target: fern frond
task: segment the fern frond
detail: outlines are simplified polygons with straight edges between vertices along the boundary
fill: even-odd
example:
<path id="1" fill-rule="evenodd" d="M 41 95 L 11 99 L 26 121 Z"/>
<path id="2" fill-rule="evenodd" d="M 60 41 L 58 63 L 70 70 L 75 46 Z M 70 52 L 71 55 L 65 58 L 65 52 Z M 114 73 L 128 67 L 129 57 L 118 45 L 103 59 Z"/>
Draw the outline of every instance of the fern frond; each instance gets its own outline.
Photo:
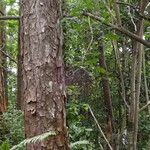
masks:
<path id="1" fill-rule="evenodd" d="M 50 136 L 53 136 L 57 134 L 53 131 L 48 131 L 50 132 L 47 132 L 37 136 L 35 136 L 31 138 L 23 140 L 22 142 L 17 145 L 13 146 L 10 150 L 15 150 L 24 146 L 27 144 L 31 144 L 32 142 L 32 144 L 38 142 L 40 142 L 44 140 Z"/>
<path id="2" fill-rule="evenodd" d="M 80 145 L 86 145 L 90 144 L 89 141 L 85 140 L 81 141 L 78 141 L 70 144 L 71 149 L 72 148 Z"/>
<path id="3" fill-rule="evenodd" d="M 10 142 L 7 140 L 3 142 L 0 146 L 0 150 L 9 150 L 10 148 Z"/>

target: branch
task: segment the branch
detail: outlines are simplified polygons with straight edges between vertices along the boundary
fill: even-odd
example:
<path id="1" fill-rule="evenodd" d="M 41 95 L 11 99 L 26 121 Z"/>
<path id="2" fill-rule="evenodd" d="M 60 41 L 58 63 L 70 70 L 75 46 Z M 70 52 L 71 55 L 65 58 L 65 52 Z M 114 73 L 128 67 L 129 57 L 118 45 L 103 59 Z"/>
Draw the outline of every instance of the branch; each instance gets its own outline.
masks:
<path id="1" fill-rule="evenodd" d="M 1 15 L 4 15 L 4 13 L 0 10 Z"/>
<path id="2" fill-rule="evenodd" d="M 94 38 L 93 37 L 93 29 L 91 25 L 90 17 L 89 16 L 88 21 L 91 34 L 91 39 L 86 51 L 87 53 L 92 45 L 93 41 Z"/>
<path id="3" fill-rule="evenodd" d="M 104 5 L 109 13 L 112 17 L 113 20 L 116 21 L 116 19 L 114 15 L 114 14 L 110 8 L 107 4 L 105 0 L 103 0 L 101 1 L 105 4 Z"/>
<path id="4" fill-rule="evenodd" d="M 0 20 L 19 20 L 21 18 L 18 16 L 0 16 Z"/>
<path id="5" fill-rule="evenodd" d="M 146 16 L 145 16 L 138 12 L 136 7 L 128 3 L 121 2 L 117 2 L 117 4 L 120 4 L 128 6 L 134 9 L 137 14 L 142 18 L 150 22 L 150 18 Z"/>
<path id="6" fill-rule="evenodd" d="M 118 53 L 118 48 L 116 43 L 117 42 L 113 40 L 112 43 L 112 44 L 115 54 L 117 66 L 119 70 L 120 79 L 118 80 L 120 80 L 120 84 L 122 92 L 119 91 L 120 94 L 124 102 L 124 103 L 128 110 L 129 110 L 130 107 L 126 100 L 125 95 L 125 88 L 123 75 L 122 70 L 120 66 L 121 66 L 120 57 Z"/>
<path id="7" fill-rule="evenodd" d="M 116 15 L 117 21 L 117 22 L 120 26 L 122 23 L 120 15 L 120 9 L 117 4 L 117 2 L 118 1 L 114 0 L 114 10 Z"/>
<path id="8" fill-rule="evenodd" d="M 144 110 L 150 105 L 150 100 L 147 104 L 142 107 L 139 111 L 140 112 Z"/>
<path id="9" fill-rule="evenodd" d="M 14 59 L 5 52 L 4 53 L 3 49 L 5 46 L 3 44 L 3 46 L 0 50 L 1 53 L 2 51 L 3 55 L 4 55 L 9 58 L 9 59 L 17 64 L 18 63 L 14 60 L 16 59 Z"/>
<path id="10" fill-rule="evenodd" d="M 129 6 L 134 9 L 136 9 L 134 10 L 138 12 L 136 7 L 130 4 L 130 3 L 121 2 L 117 2 L 115 3 L 124 5 Z"/>
<path id="11" fill-rule="evenodd" d="M 1 63 L 0 65 L 0 69 L 1 67 L 4 71 L 8 71 L 5 66 L 4 67 Z"/>
<path id="12" fill-rule="evenodd" d="M 98 128 L 100 131 L 100 132 L 105 140 L 107 144 L 110 149 L 110 150 L 114 150 L 113 149 L 105 135 L 103 131 L 102 130 L 102 129 L 99 124 L 90 106 L 89 105 L 89 110 L 95 122 L 98 127 Z"/>
<path id="13" fill-rule="evenodd" d="M 144 40 L 135 34 L 129 31 L 123 27 L 121 26 L 117 26 L 110 23 L 108 23 L 104 22 L 104 19 L 98 16 L 96 16 L 88 12 L 83 12 L 84 17 L 85 16 L 87 16 L 91 17 L 91 18 L 101 22 L 107 26 L 108 26 L 116 30 L 116 31 L 120 31 L 119 32 L 124 34 L 130 37 L 130 38 L 135 40 L 139 42 L 147 47 L 149 47 L 150 49 L 150 42 L 149 42 L 145 40 Z"/>

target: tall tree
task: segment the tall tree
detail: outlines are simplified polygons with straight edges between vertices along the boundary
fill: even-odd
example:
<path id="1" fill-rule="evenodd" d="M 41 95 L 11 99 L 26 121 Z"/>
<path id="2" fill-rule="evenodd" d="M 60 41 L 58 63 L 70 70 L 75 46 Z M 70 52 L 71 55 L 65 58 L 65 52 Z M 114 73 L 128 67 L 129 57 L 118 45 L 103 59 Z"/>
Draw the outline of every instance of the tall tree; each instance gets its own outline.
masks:
<path id="1" fill-rule="evenodd" d="M 5 25 L 3 21 L 0 21 L 0 114 L 4 112 L 6 110 L 7 104 L 7 85 L 6 81 L 7 75 L 6 68 L 7 70 L 6 65 L 6 60 L 5 49 L 6 45 L 5 41 L 6 43 L 5 29 Z M 5 14 L 5 9 L 4 5 L 1 5 L 0 8 L 0 14 L 1 16 Z"/>
<path id="2" fill-rule="evenodd" d="M 19 25 L 18 26 L 18 53 L 17 57 L 18 61 L 18 65 L 17 78 L 17 108 L 23 110 L 23 102 L 21 100 L 21 93 L 22 87 L 21 89 L 22 83 L 22 68 L 21 64 L 22 66 L 21 59 L 21 51 L 20 38 L 21 40 L 20 32 L 20 28 L 21 30 L 20 25 L 20 18 L 18 21 Z M 20 10 L 19 13 L 20 15 Z"/>
<path id="3" fill-rule="evenodd" d="M 69 149 L 68 146 L 66 125 L 65 104 L 65 89 L 63 64 L 62 55 L 62 40 L 63 40 L 61 27 L 60 26 L 61 10 L 61 6 L 62 2 L 58 0 L 43 0 L 39 1 L 31 0 L 21 0 L 21 46 L 22 80 L 21 101 L 24 101 L 25 121 L 25 133 L 27 138 L 49 131 L 55 131 L 56 135 L 43 142 L 37 144 L 33 144 L 27 145 L 27 150 L 65 150 Z"/>
<path id="4" fill-rule="evenodd" d="M 107 115 L 107 127 L 106 132 L 107 138 L 113 146 L 114 148 L 114 140 L 113 136 L 114 130 L 114 122 L 113 111 L 112 100 L 111 95 L 109 81 L 109 77 L 108 79 L 107 75 L 106 75 L 102 77 L 102 81 L 100 82 L 102 82 L 103 94 L 105 106 L 106 111 Z M 100 67 L 105 68 L 103 69 L 107 70 L 107 66 L 106 61 L 104 50 L 104 46 L 102 42 L 99 42 L 99 48 L 100 54 L 99 61 Z"/>
<path id="5" fill-rule="evenodd" d="M 140 91 L 141 85 L 141 80 L 142 64 L 142 60 L 143 52 L 144 48 L 143 45 L 136 41 L 136 42 L 132 44 L 134 44 L 133 49 L 134 50 L 133 57 L 133 62 L 134 66 L 133 70 L 133 76 L 134 76 L 132 84 L 133 86 L 132 93 L 132 104 L 133 102 L 135 106 L 130 108 L 133 109 L 134 107 L 134 111 L 133 119 L 134 117 L 133 123 L 134 121 L 133 130 L 133 149 L 131 146 L 131 149 L 135 150 L 137 149 L 137 145 L 138 127 L 139 109 L 140 97 L 141 89 Z M 139 37 L 143 38 L 144 32 L 144 19 L 142 19 L 138 21 L 136 27 L 137 25 L 137 29 L 136 33 Z M 147 6 L 149 2 L 146 0 L 145 1 L 141 0 L 139 2 L 139 11 L 143 16 Z M 133 85 L 134 83 L 136 85 Z"/>

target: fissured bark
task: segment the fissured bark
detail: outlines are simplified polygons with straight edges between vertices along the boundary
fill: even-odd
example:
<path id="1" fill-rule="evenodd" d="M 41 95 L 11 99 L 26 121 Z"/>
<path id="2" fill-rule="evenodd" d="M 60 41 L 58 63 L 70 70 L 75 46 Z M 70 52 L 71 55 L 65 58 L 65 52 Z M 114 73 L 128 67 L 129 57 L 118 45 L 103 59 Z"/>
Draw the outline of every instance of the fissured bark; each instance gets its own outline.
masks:
<path id="1" fill-rule="evenodd" d="M 49 138 L 43 142 L 32 144 L 27 145 L 27 150 L 69 150 L 68 146 L 66 126 L 65 105 L 65 94 L 64 71 L 62 57 L 62 31 L 60 26 L 61 10 L 61 0 L 21 0 L 21 42 L 22 80 L 21 101 L 24 101 L 25 121 L 25 130 L 26 138 L 32 137 L 43 133 L 49 131 L 55 131 L 57 135 Z"/>

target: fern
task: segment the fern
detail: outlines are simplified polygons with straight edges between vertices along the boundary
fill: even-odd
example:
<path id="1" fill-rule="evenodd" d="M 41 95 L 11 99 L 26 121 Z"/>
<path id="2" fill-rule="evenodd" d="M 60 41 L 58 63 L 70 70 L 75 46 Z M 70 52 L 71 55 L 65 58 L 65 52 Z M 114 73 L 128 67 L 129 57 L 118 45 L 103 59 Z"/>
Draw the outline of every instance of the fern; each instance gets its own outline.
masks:
<path id="1" fill-rule="evenodd" d="M 49 131 L 49 132 L 44 133 L 40 135 L 27 139 L 23 140 L 22 142 L 17 145 L 13 146 L 10 150 L 15 150 L 24 146 L 27 144 L 29 144 L 43 141 L 44 140 L 50 136 L 53 136 L 57 134 L 53 131 Z"/>
<path id="2" fill-rule="evenodd" d="M 0 150 L 9 150 L 10 148 L 10 144 L 8 140 L 4 141 L 0 146 Z"/>
<path id="3" fill-rule="evenodd" d="M 89 141 L 85 140 L 81 141 L 78 141 L 70 144 L 70 147 L 73 148 L 80 145 L 86 145 L 90 144 Z"/>

